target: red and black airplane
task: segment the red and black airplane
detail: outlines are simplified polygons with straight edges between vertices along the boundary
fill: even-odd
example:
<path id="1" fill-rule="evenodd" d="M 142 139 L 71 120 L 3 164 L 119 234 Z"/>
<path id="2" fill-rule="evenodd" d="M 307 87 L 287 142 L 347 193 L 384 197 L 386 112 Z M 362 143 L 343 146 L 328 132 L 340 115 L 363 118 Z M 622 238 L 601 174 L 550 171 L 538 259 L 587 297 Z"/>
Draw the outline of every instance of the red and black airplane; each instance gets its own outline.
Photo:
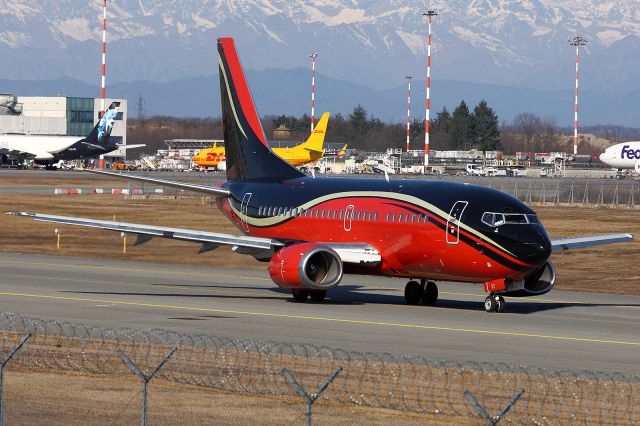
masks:
<path id="1" fill-rule="evenodd" d="M 368 179 L 309 177 L 279 158 L 269 148 L 232 38 L 218 39 L 220 84 L 227 163 L 227 181 L 218 187 L 191 184 L 137 176 L 101 173 L 215 195 L 219 209 L 245 234 L 239 236 L 192 230 L 22 212 L 8 213 L 44 221 L 100 228 L 137 235 L 136 244 L 142 244 L 155 237 L 170 238 L 200 243 L 200 253 L 230 244 L 237 253 L 248 254 L 268 263 L 269 275 L 279 287 L 292 290 L 295 301 L 323 301 L 327 291 L 337 286 L 346 273 L 408 278 L 404 296 L 408 304 L 435 305 L 438 295 L 436 281 L 453 281 L 485 284 L 487 311 L 503 311 L 505 304 L 503 296 L 535 296 L 551 291 L 557 274 L 548 256 L 555 251 L 632 240 L 632 234 L 621 234 L 550 240 L 534 211 L 514 197 L 497 190 L 475 185 L 437 181 Z"/>

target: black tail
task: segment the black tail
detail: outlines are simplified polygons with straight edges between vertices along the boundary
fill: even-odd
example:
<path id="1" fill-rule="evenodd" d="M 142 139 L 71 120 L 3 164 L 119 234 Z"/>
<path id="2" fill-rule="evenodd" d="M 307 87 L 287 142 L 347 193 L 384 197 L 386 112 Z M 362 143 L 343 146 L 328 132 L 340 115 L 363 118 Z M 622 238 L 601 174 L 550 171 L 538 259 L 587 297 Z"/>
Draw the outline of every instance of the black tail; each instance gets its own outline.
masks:
<path id="1" fill-rule="evenodd" d="M 266 180 L 285 180 L 306 176 L 273 153 L 269 148 L 248 86 L 232 38 L 219 38 L 218 43 L 220 83 L 227 173 L 227 180 L 247 180 L 251 179 Z"/>
<path id="2" fill-rule="evenodd" d="M 121 114 L 119 111 L 120 102 L 113 102 L 104 113 L 87 137 L 83 140 L 87 143 L 98 146 L 105 147 L 115 144 L 110 144 L 110 136 L 115 120 L 121 119 Z"/>

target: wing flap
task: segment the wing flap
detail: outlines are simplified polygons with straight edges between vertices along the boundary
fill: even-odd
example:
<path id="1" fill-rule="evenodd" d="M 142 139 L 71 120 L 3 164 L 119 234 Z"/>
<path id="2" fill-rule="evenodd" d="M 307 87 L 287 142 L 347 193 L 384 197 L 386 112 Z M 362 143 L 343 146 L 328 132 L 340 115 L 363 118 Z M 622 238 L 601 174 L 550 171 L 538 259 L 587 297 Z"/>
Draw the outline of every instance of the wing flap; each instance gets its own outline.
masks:
<path id="1" fill-rule="evenodd" d="M 605 235 L 589 236 L 557 239 L 551 240 L 553 252 L 565 251 L 570 249 L 596 246 L 600 245 L 624 242 L 630 241 L 634 239 L 633 234 L 607 234 Z"/>
<path id="2" fill-rule="evenodd" d="M 140 237 L 135 241 L 142 241 L 138 244 L 144 243 L 154 237 L 169 238 L 205 244 L 209 247 L 216 245 L 228 245 L 250 249 L 270 250 L 284 244 L 276 240 L 265 238 L 242 236 L 194 230 L 129 223 L 63 216 L 51 215 L 27 212 L 9 212 L 5 214 L 16 216 L 29 217 L 37 221 L 49 222 L 96 228 L 113 231 L 136 234 Z"/>
<path id="3" fill-rule="evenodd" d="M 127 174 L 109 172 L 94 170 L 84 170 L 88 172 L 105 175 L 123 179 L 126 179 L 149 183 L 181 189 L 195 192 L 204 193 L 218 197 L 227 197 L 230 195 L 230 191 L 224 188 L 174 181 Z"/>

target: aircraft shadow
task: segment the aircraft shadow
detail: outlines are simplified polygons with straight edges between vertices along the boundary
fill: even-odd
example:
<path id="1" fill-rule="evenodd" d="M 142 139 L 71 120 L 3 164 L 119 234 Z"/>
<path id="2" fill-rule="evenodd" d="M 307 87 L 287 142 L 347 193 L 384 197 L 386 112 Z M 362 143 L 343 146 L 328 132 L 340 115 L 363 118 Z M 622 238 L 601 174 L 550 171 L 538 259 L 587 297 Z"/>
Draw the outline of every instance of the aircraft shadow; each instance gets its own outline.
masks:
<path id="1" fill-rule="evenodd" d="M 63 291 L 64 293 L 79 294 L 137 296 L 221 299 L 231 299 L 278 300 L 290 303 L 297 303 L 291 297 L 282 298 L 290 295 L 290 290 L 275 288 L 246 287 L 246 289 L 265 292 L 265 296 L 234 294 L 236 295 L 214 294 L 173 293 L 94 291 Z M 375 304 L 394 305 L 405 305 L 404 295 L 395 295 L 371 293 L 366 286 L 350 285 L 343 285 L 330 291 L 322 305 L 334 305 L 347 306 Z M 554 310 L 571 307 L 640 307 L 640 305 L 624 304 L 594 303 L 549 302 L 523 301 L 519 299 L 507 298 L 505 313 L 516 314 L 529 314 Z M 454 309 L 465 311 L 483 311 L 484 296 L 479 295 L 478 300 L 466 300 L 439 298 L 435 308 Z M 230 287 L 220 286 L 221 288 L 236 289 L 239 287 Z M 168 284 L 156 284 L 160 286 L 170 285 Z"/>

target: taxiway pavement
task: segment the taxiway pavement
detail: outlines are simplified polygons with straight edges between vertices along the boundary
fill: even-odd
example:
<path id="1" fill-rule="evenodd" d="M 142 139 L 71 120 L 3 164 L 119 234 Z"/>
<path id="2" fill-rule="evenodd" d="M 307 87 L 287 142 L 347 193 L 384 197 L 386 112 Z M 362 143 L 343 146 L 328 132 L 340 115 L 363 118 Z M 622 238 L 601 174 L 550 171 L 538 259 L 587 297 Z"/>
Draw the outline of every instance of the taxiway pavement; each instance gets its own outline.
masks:
<path id="1" fill-rule="evenodd" d="M 481 286 L 445 283 L 440 285 L 440 299 L 437 307 L 406 306 L 403 299 L 404 280 L 347 275 L 322 304 L 293 302 L 288 292 L 275 288 L 265 270 L 240 270 L 210 265 L 201 267 L 21 254 L 0 253 L 0 310 L 36 317 L 102 327 L 156 328 L 233 338 L 266 341 L 308 343 L 340 349 L 368 352 L 387 352 L 462 361 L 484 361 L 575 370 L 587 370 L 638 374 L 640 366 L 640 297 L 587 293 L 553 291 L 541 297 L 522 299 L 507 298 L 507 311 L 501 314 L 483 312 L 484 293 Z"/>

